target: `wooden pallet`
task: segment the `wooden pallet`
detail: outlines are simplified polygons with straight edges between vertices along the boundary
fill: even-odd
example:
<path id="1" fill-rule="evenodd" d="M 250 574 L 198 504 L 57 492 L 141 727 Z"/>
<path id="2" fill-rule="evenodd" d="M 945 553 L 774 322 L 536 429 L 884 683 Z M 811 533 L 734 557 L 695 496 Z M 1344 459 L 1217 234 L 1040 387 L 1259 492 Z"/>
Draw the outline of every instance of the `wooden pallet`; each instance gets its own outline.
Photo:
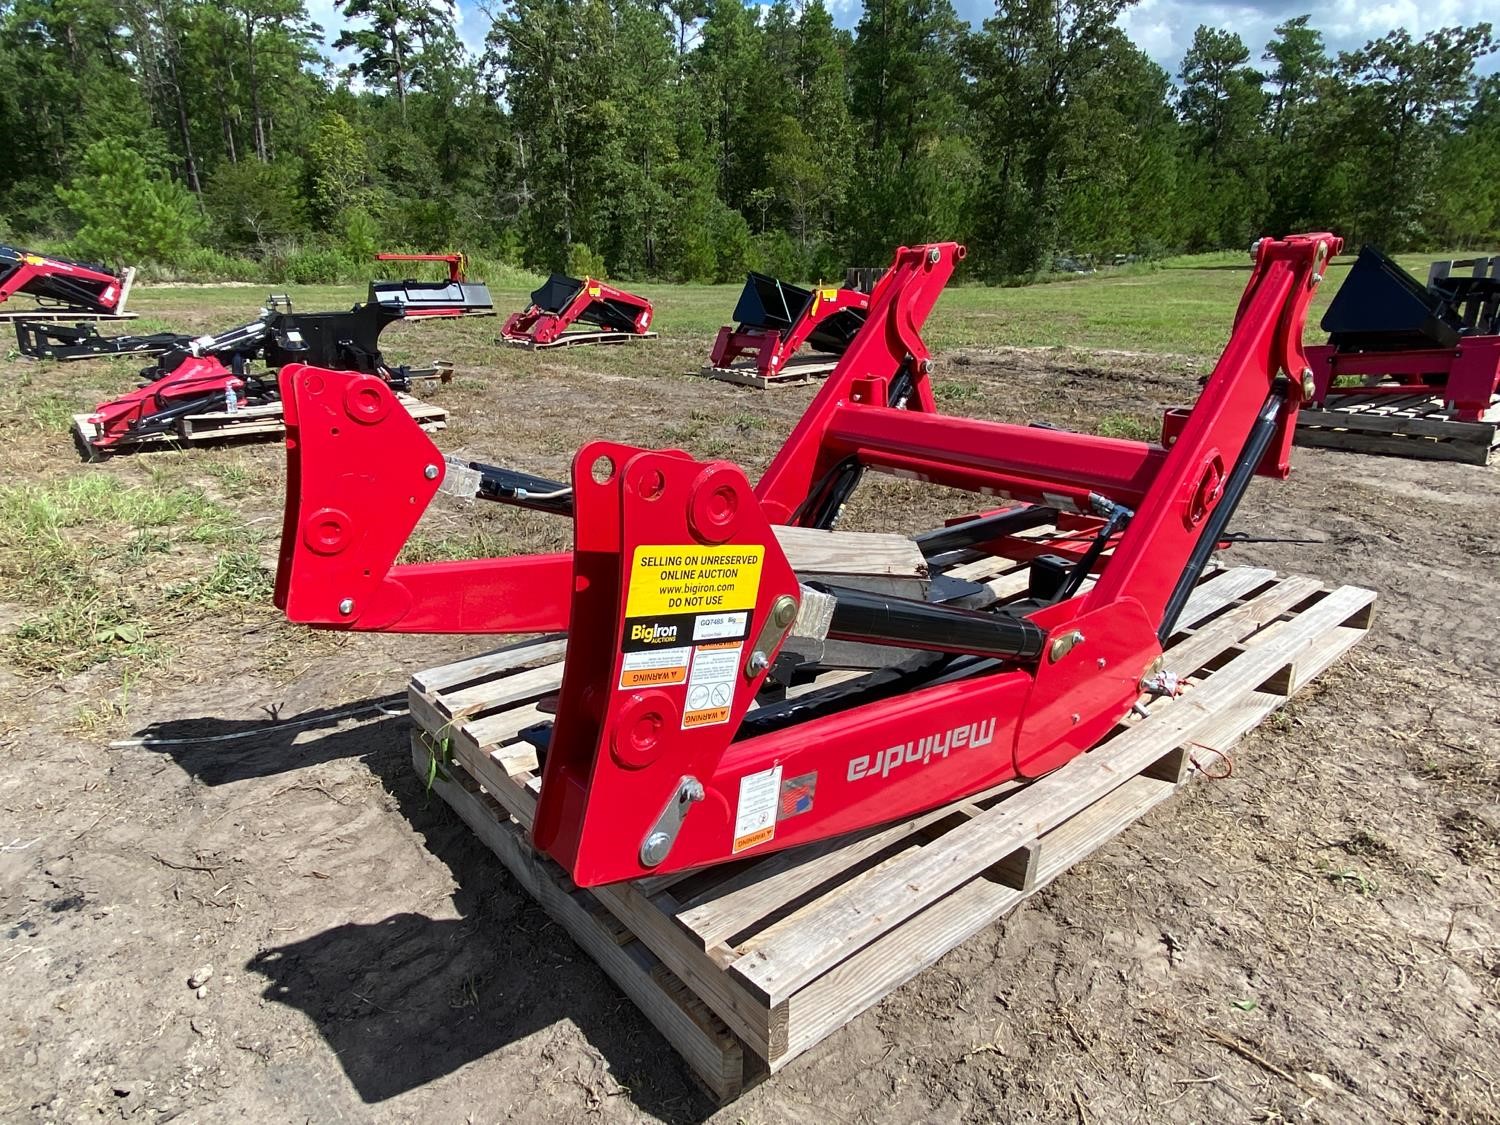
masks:
<path id="1" fill-rule="evenodd" d="M 528 339 L 513 339 L 501 336 L 499 343 L 531 350 L 543 350 L 589 344 L 625 344 L 659 337 L 657 332 L 636 333 L 618 332 L 568 332 L 550 343 L 538 343 Z"/>
<path id="2" fill-rule="evenodd" d="M 839 359 L 818 357 L 789 361 L 778 373 L 764 377 L 753 364 L 736 364 L 726 367 L 704 366 L 699 373 L 703 376 L 735 384 L 763 389 L 773 386 L 785 386 L 805 384 L 825 376 L 835 369 Z"/>
<path id="3" fill-rule="evenodd" d="M 90 444 L 97 430 L 88 413 L 73 414 L 73 433 L 80 450 L 95 457 L 103 453 L 152 447 L 176 446 L 259 436 L 280 435 L 285 432 L 282 404 L 278 401 L 230 412 L 219 411 L 183 416 L 173 430 L 130 439 L 108 450 L 100 451 Z M 397 398 L 424 430 L 434 432 L 445 428 L 448 412 L 445 408 L 431 405 L 403 392 L 397 392 Z"/>
<path id="4" fill-rule="evenodd" d="M 545 637 L 415 675 L 410 688 L 414 763 L 425 777 L 435 754 L 444 764 L 432 786 L 658 1028 L 715 1096 L 726 1101 L 766 1073 L 774 1073 L 1121 832 L 1217 758 L 1367 633 L 1375 594 L 1350 586 L 1328 591 L 1314 580 L 1249 567 L 1218 572 L 1199 583 L 1167 652 L 1167 668 L 1186 678 L 1183 694 L 1151 703 L 1144 718 L 1130 717 L 1099 747 L 1038 782 L 1008 784 L 908 821 L 801 849 L 692 873 L 580 891 L 527 841 L 539 789 L 536 754 L 519 733 L 548 720 L 547 707 L 559 688 L 565 637 Z M 990 585 L 1002 598 L 1019 596 L 1026 588 L 1025 566 L 985 557 L 948 571 Z M 802 693 L 859 675 L 830 673 Z"/>
<path id="5" fill-rule="evenodd" d="M 84 322 L 134 320 L 140 315 L 132 312 L 109 314 L 92 313 L 78 310 L 54 310 L 38 308 L 33 308 L 22 311 L 10 311 L 0 312 L 0 322 L 8 323 L 23 320 Z"/>
<path id="6" fill-rule="evenodd" d="M 1485 465 L 1495 460 L 1500 447 L 1500 398 L 1497 394 L 1479 422 L 1454 421 L 1441 398 L 1419 393 L 1408 395 L 1362 393 L 1356 387 L 1345 393 L 1330 393 L 1323 408 L 1301 408 L 1294 442 L 1299 445 L 1395 455 L 1432 460 L 1449 460 Z"/>

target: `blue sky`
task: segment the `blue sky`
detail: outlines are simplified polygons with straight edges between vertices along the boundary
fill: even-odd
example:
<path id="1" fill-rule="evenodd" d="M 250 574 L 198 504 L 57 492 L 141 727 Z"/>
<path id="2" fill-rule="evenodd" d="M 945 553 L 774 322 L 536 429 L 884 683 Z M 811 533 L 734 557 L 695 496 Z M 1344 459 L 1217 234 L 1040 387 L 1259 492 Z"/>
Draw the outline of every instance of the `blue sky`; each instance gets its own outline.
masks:
<path id="1" fill-rule="evenodd" d="M 1254 3 L 1224 3 L 1201 0 L 1142 0 L 1124 13 L 1120 23 L 1136 44 L 1174 76 L 1196 27 L 1204 23 L 1238 32 L 1257 59 L 1278 22 L 1310 11 L 1331 52 L 1356 48 L 1396 27 L 1404 27 L 1418 35 L 1437 28 L 1478 23 L 1487 18 L 1500 24 L 1500 14 L 1493 0 L 1339 0 L 1312 6 L 1307 0 L 1260 0 Z M 490 22 L 475 0 L 458 0 L 459 34 L 472 51 L 481 49 Z M 310 0 L 307 8 L 331 41 L 342 24 L 331 0 Z M 977 24 L 994 11 L 993 0 L 953 0 L 960 15 Z M 861 0 L 827 0 L 839 25 L 852 28 L 860 15 Z M 1488 74 L 1500 69 L 1500 56 L 1492 55 L 1481 61 L 1480 70 Z"/>

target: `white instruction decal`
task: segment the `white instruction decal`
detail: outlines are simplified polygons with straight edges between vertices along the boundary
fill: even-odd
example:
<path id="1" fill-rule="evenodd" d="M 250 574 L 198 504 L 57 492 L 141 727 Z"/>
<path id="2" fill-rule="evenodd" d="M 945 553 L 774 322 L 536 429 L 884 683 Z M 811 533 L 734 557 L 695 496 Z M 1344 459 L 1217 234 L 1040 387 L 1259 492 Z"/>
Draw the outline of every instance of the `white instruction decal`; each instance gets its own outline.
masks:
<path id="1" fill-rule="evenodd" d="M 735 854 L 774 839 L 782 777 L 782 766 L 778 765 L 770 769 L 742 777 L 740 783 L 732 849 Z"/>
<path id="2" fill-rule="evenodd" d="M 696 642 L 718 640 L 736 640 L 745 637 L 748 615 L 745 611 L 732 613 L 701 614 L 696 617 L 692 639 Z"/>
<path id="3" fill-rule="evenodd" d="M 743 645 L 740 641 L 700 645 L 692 649 L 692 661 L 687 680 L 687 697 L 682 722 L 682 729 L 728 723 Z"/>

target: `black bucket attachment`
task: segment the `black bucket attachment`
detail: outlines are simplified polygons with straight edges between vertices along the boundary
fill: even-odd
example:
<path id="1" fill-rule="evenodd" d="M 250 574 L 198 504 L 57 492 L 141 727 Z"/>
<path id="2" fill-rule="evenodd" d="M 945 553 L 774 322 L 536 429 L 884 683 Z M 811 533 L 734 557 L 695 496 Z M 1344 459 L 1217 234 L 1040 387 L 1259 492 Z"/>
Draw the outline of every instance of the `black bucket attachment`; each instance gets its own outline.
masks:
<path id="1" fill-rule="evenodd" d="M 1455 347 L 1460 337 L 1458 329 L 1446 319 L 1447 303 L 1374 247 L 1365 246 L 1321 321 L 1322 328 L 1329 333 L 1329 342 L 1342 350 L 1384 351 Z"/>
<path id="2" fill-rule="evenodd" d="M 732 315 L 742 330 L 759 329 L 787 334 L 813 306 L 814 292 L 760 273 L 750 272 Z M 864 323 L 865 312 L 857 309 L 844 309 L 818 323 L 807 337 L 807 344 L 817 351 L 837 355 L 844 353 Z"/>
<path id="3" fill-rule="evenodd" d="M 758 328 L 785 332 L 791 329 L 812 300 L 812 292 L 769 276 L 750 271 L 747 275 L 746 284 L 732 314 L 742 328 Z"/>

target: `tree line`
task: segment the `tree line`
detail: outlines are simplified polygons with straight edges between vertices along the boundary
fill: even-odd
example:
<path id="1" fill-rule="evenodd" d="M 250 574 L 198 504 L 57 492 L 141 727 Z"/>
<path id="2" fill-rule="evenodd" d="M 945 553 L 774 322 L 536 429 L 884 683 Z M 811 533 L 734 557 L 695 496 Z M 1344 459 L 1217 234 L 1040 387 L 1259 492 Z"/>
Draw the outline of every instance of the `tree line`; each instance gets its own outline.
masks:
<path id="1" fill-rule="evenodd" d="M 492 13 L 483 51 L 465 49 L 451 0 L 340 0 L 340 28 L 318 28 L 300 0 L 0 0 L 0 238 L 34 238 L 103 259 L 146 261 L 209 273 L 315 281 L 361 272 L 376 248 L 463 248 L 526 267 L 688 280 L 732 280 L 751 267 L 790 278 L 838 277 L 846 264 L 883 264 L 894 245 L 943 238 L 967 242 L 970 274 L 993 280 L 1030 276 L 1063 255 L 1104 257 L 1243 247 L 1259 235 L 1324 228 L 1389 247 L 1473 245 L 1500 237 L 1500 76 L 1477 77 L 1476 61 L 1496 48 L 1487 23 L 1416 36 L 1398 29 L 1353 51 L 1330 52 L 1309 15 L 1283 21 L 1268 44 L 1248 44 L 1233 30 L 1199 26 L 1175 76 L 1148 58 L 1119 27 L 1130 0 L 1003 0 L 977 29 L 959 18 L 949 0 L 867 0 L 852 32 L 837 28 L 823 0 L 748 7 L 740 0 L 512 0 Z"/>

